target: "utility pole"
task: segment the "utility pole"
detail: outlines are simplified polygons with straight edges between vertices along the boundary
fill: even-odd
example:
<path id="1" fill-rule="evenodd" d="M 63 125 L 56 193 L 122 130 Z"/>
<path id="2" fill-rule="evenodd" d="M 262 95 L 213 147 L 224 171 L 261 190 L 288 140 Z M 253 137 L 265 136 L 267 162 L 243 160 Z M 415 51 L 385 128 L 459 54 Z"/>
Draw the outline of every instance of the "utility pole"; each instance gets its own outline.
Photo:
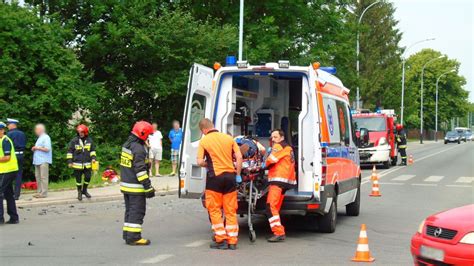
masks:
<path id="1" fill-rule="evenodd" d="M 238 60 L 241 61 L 242 61 L 243 45 L 243 27 L 244 19 L 243 21 L 244 13 L 244 0 L 240 0 L 240 7 L 239 26 L 239 49 Z"/>

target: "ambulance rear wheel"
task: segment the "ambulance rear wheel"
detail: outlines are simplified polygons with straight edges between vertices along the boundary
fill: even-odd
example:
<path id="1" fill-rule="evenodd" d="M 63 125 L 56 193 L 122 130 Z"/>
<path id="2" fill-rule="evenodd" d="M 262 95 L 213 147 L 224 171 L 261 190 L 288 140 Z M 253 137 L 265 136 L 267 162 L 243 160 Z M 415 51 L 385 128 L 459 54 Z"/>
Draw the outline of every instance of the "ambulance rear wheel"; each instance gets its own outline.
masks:
<path id="1" fill-rule="evenodd" d="M 346 206 L 346 215 L 349 216 L 359 216 L 360 210 L 360 184 L 357 191 L 357 192 L 355 201 L 347 205 Z"/>
<path id="2" fill-rule="evenodd" d="M 318 219 L 319 230 L 324 233 L 331 233 L 335 232 L 336 227 L 337 215 L 337 208 L 336 199 L 335 197 L 331 203 L 331 206 L 328 213 L 325 214 L 321 217 Z"/>
<path id="3" fill-rule="evenodd" d="M 249 230 L 249 238 L 252 243 L 256 241 L 256 234 L 254 230 Z"/>

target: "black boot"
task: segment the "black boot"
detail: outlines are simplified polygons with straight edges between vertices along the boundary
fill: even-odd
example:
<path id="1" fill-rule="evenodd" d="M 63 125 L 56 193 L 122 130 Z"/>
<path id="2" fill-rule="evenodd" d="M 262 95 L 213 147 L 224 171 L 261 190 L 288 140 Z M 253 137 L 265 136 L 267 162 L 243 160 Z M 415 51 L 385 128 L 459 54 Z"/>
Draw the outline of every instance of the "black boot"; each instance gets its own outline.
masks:
<path id="1" fill-rule="evenodd" d="M 76 198 L 80 201 L 82 201 L 82 190 L 81 186 L 79 186 L 77 187 L 78 193 L 78 197 Z"/>
<path id="2" fill-rule="evenodd" d="M 91 196 L 88 192 L 87 190 L 88 184 L 83 184 L 82 194 L 84 194 L 87 198 L 91 198 Z"/>

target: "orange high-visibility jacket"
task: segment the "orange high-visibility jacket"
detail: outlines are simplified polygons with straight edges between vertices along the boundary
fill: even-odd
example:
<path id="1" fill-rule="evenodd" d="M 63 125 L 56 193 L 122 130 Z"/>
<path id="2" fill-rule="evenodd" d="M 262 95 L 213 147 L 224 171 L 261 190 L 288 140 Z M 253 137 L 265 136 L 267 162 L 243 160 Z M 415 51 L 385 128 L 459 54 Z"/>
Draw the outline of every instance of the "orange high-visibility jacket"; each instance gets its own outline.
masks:
<path id="1" fill-rule="evenodd" d="M 267 158 L 265 163 L 269 170 L 268 175 L 268 182 L 281 183 L 291 185 L 296 185 L 295 165 L 294 158 L 293 150 L 288 144 L 284 143 L 280 143 L 278 144 L 274 144 L 271 154 Z"/>

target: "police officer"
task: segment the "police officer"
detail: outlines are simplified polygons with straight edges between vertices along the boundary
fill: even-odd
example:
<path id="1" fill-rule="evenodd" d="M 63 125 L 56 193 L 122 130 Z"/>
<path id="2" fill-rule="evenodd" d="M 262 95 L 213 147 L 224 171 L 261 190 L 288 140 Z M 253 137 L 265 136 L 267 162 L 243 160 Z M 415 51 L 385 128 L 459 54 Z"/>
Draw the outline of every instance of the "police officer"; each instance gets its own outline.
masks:
<path id="1" fill-rule="evenodd" d="M 268 238 L 268 242 L 280 242 L 284 241 L 286 236 L 284 227 L 281 223 L 281 219 L 279 214 L 286 190 L 293 188 L 296 184 L 295 165 L 293 150 L 287 143 L 285 140 L 284 133 L 281 129 L 274 129 L 271 134 L 271 138 L 273 145 L 271 151 L 268 156 L 263 167 L 268 167 L 268 175 L 269 189 L 267 199 L 267 208 L 266 210 L 268 219 L 273 235 L 272 237 Z"/>
<path id="2" fill-rule="evenodd" d="M 15 181 L 15 186 L 14 195 L 15 201 L 19 199 L 21 191 L 22 178 L 24 158 L 24 153 L 26 145 L 26 141 L 27 141 L 25 133 L 17 128 L 19 121 L 11 118 L 7 118 L 7 126 L 9 130 L 7 135 L 12 141 L 15 149 L 15 153 L 17 158 L 18 164 L 18 170 L 17 175 Z"/>
<path id="3" fill-rule="evenodd" d="M 397 132 L 396 139 L 397 143 L 397 147 L 401 157 L 401 165 L 407 165 L 407 153 L 406 155 L 407 142 L 406 133 L 402 124 L 397 124 L 396 127 Z"/>
<path id="4" fill-rule="evenodd" d="M 153 133 L 153 126 L 149 123 L 144 121 L 140 121 L 135 124 L 129 137 L 122 147 L 120 164 L 121 166 L 121 178 L 120 189 L 124 195 L 125 205 L 125 216 L 123 228 L 123 238 L 128 245 L 149 245 L 150 241 L 141 237 L 143 222 L 146 210 L 146 198 L 151 198 L 155 196 L 155 191 L 151 184 L 151 181 L 148 174 L 149 170 L 148 155 L 148 151 L 145 143 L 149 135 Z"/>
<path id="5" fill-rule="evenodd" d="M 0 121 L 0 224 L 5 224 L 4 216 L 4 212 L 3 199 L 5 199 L 7 203 L 7 212 L 10 216 L 10 220 L 6 223 L 11 224 L 15 224 L 19 223 L 19 217 L 17 212 L 12 183 L 15 179 L 17 175 L 18 168 L 18 164 L 16 156 L 15 151 L 14 145 L 12 141 L 9 137 L 5 135 L 6 124 Z"/>
<path id="6" fill-rule="evenodd" d="M 73 169 L 78 193 L 78 200 L 81 201 L 82 199 L 82 195 L 85 195 L 88 199 L 92 196 L 88 193 L 87 189 L 91 179 L 91 173 L 92 164 L 96 159 L 96 153 L 95 146 L 89 134 L 89 130 L 87 126 L 83 124 L 81 124 L 76 127 L 77 136 L 72 139 L 69 144 L 67 155 L 68 166 Z M 82 182 L 82 176 L 84 176 L 84 182 Z"/>

